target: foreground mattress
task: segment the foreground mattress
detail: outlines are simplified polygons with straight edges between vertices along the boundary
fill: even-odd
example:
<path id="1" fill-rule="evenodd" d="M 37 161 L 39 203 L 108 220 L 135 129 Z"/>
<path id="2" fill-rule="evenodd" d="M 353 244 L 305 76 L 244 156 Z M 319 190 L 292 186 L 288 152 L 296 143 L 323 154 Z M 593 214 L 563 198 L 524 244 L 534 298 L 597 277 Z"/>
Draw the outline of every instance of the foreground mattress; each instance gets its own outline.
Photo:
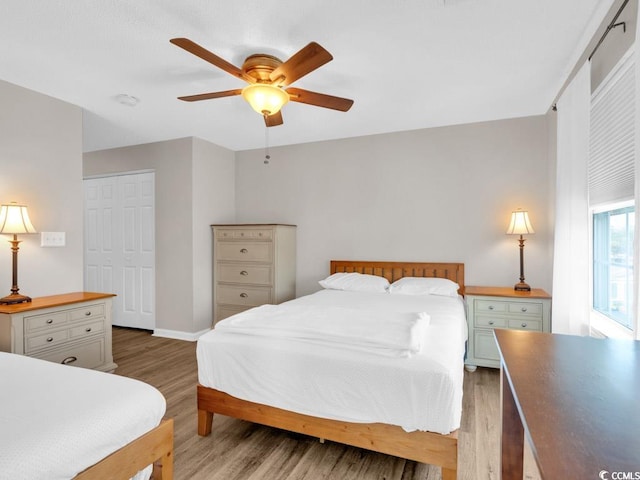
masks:
<path id="1" fill-rule="evenodd" d="M 159 424 L 166 410 L 166 402 L 161 393 L 152 386 L 136 380 L 102 372 L 63 365 L 14 354 L 0 352 L 0 479 L 25 479 L 69 479 Z"/>
<path id="2" fill-rule="evenodd" d="M 420 351 L 407 357 L 396 357 L 311 342 L 226 332 L 217 328 L 200 337 L 197 348 L 199 381 L 202 385 L 222 391 L 238 398 L 318 417 L 362 423 L 378 422 L 400 426 L 407 431 L 420 430 L 446 434 L 456 430 L 461 424 L 463 361 L 467 330 L 463 303 L 460 297 L 397 295 L 391 294 L 325 290 L 286 303 L 290 305 L 356 308 L 379 313 L 409 313 L 426 312 L 430 319 L 422 340 Z"/>

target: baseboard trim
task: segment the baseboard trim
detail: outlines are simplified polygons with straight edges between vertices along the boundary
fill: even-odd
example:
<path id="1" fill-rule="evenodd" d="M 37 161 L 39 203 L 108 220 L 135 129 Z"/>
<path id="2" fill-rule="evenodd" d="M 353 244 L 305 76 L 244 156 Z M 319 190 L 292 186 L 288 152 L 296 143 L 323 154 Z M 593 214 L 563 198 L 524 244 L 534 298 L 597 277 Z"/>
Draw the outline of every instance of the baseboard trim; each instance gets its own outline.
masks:
<path id="1" fill-rule="evenodd" d="M 154 329 L 152 336 L 154 336 L 194 342 L 202 335 L 211 330 L 209 329 L 202 330 L 194 333 L 192 332 L 187 332 L 179 331 L 164 329 Z"/>

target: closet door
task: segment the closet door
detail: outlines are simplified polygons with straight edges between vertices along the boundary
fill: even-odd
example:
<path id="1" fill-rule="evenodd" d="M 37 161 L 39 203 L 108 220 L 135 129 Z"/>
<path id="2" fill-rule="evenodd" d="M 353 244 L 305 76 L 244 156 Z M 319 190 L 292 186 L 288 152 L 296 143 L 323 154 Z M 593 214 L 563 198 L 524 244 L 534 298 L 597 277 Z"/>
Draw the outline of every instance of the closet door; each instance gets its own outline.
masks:
<path id="1" fill-rule="evenodd" d="M 154 210 L 154 174 L 153 172 L 85 179 L 85 265 L 84 290 L 116 293 L 113 308 L 113 325 L 153 330 L 155 326 L 155 233 Z"/>

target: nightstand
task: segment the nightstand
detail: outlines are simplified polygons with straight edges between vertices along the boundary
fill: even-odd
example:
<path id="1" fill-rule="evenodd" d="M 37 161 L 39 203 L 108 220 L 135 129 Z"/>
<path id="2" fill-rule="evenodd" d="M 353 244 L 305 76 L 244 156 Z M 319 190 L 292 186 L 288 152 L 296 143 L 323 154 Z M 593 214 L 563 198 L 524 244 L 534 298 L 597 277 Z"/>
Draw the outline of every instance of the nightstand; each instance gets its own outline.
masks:
<path id="1" fill-rule="evenodd" d="M 551 332 L 551 296 L 542 289 L 532 289 L 528 292 L 522 291 L 516 291 L 511 287 L 489 287 L 467 286 L 465 290 L 468 330 L 467 356 L 465 363 L 467 370 L 473 371 L 478 366 L 500 368 L 500 357 L 494 337 L 493 330 L 497 328 L 515 330 L 524 330 L 544 332 Z"/>

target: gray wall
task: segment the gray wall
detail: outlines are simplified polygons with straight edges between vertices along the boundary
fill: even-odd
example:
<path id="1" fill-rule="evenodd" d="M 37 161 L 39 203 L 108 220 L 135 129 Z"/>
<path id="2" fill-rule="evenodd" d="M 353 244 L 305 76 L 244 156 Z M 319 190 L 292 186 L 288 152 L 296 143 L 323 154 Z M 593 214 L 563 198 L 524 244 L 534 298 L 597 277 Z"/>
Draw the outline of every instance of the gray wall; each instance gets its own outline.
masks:
<path id="1" fill-rule="evenodd" d="M 466 284 L 471 285 L 514 285 L 519 277 L 519 252 L 516 238 L 505 235 L 511 211 L 519 207 L 528 210 L 536 233 L 527 239 L 525 253 L 525 274 L 528 284 L 551 291 L 551 269 L 552 225 L 549 221 L 553 178 L 550 168 L 551 140 L 547 116 L 531 117 L 272 148 L 270 164 L 264 165 L 264 150 L 236 152 L 236 210 L 238 222 L 276 222 L 297 224 L 297 290 L 299 295 L 318 290 L 317 281 L 327 275 L 329 259 L 340 259 L 419 261 L 456 261 L 466 263 Z"/>
<path id="2" fill-rule="evenodd" d="M 34 297 L 83 290 L 83 246 L 82 137 L 82 113 L 81 108 L 0 80 L 0 204 L 15 201 L 28 205 L 32 222 L 38 231 L 57 231 L 66 233 L 66 247 L 40 248 L 40 235 L 22 235 L 19 254 L 19 279 L 20 293 Z M 0 297 L 10 293 L 12 277 L 10 244 L 4 240 L 10 236 L 0 236 Z"/>
<path id="3" fill-rule="evenodd" d="M 186 138 L 176 140 L 84 153 L 84 177 L 149 169 L 155 171 L 156 193 L 156 330 L 163 331 L 194 333 L 211 327 L 211 243 L 208 225 L 220 221 L 226 221 L 234 216 L 232 202 L 227 199 L 233 197 L 233 152 L 197 139 Z"/>

